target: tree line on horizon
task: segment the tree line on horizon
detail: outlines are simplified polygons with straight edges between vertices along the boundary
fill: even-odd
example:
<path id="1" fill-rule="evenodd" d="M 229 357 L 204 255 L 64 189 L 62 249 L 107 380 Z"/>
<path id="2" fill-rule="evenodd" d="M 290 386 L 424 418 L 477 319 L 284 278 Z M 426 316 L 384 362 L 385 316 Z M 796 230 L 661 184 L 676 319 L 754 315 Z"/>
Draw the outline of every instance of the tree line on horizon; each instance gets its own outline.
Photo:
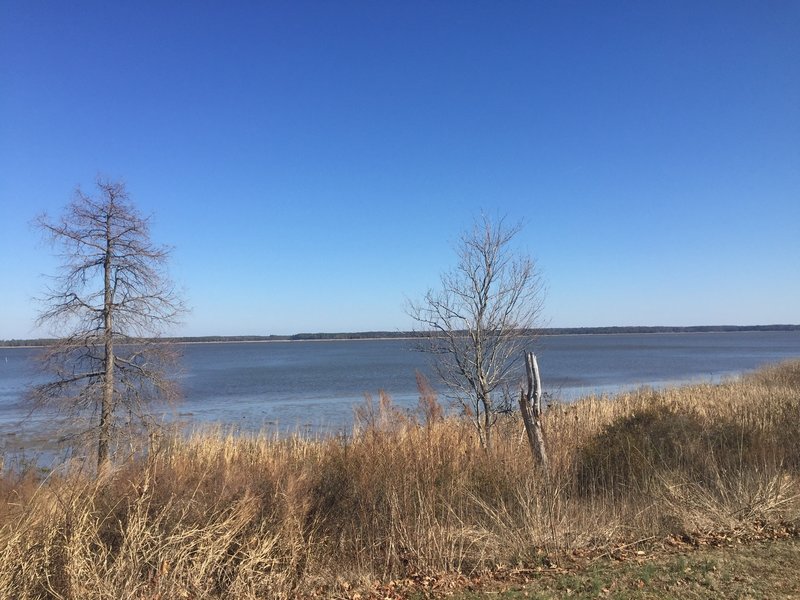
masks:
<path id="1" fill-rule="evenodd" d="M 800 324 L 771 324 L 767 325 L 714 325 L 692 326 L 616 326 L 544 328 L 531 332 L 530 335 L 589 335 L 614 334 L 683 333 L 771 332 L 800 331 Z M 164 341 L 174 343 L 262 342 L 279 341 L 354 340 L 421 338 L 427 336 L 428 332 L 414 331 L 365 331 L 361 332 L 330 332 L 302 333 L 287 335 L 243 335 L 175 336 L 158 338 Z M 0 346 L 9 347 L 33 347 L 46 346 L 56 342 L 58 338 L 33 338 L 23 339 L 0 340 Z"/>

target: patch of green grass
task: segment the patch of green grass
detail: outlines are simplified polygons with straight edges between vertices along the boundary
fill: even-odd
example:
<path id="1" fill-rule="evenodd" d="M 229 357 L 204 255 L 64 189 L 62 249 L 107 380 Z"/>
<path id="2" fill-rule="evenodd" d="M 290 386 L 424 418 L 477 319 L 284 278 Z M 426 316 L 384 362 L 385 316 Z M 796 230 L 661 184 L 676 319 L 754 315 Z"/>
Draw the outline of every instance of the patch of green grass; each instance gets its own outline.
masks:
<path id="1" fill-rule="evenodd" d="M 527 584 L 504 588 L 501 584 L 479 591 L 467 592 L 453 596 L 456 600 L 476 600 L 480 598 L 498 598 L 502 600 L 573 598 L 577 599 L 610 598 L 621 600 L 652 600 L 659 599 L 708 600 L 722 598 L 800 598 L 800 540 L 790 539 L 726 548 L 710 548 L 679 555 L 664 553 L 620 561 L 604 558 L 579 567 L 570 568 L 567 573 L 543 572 Z"/>

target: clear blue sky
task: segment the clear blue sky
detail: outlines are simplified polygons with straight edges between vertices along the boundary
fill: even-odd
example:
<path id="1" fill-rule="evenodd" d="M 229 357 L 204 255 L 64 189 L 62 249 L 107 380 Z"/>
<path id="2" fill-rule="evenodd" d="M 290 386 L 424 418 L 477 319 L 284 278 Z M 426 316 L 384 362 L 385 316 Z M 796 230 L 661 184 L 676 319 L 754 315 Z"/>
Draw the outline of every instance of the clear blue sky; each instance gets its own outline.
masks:
<path id="1" fill-rule="evenodd" d="M 35 303 L 56 260 L 29 223 L 38 212 L 58 213 L 79 183 L 88 190 L 97 174 L 123 179 L 142 212 L 154 214 L 153 238 L 175 247 L 170 271 L 193 309 L 177 333 L 188 335 L 401 329 L 410 327 L 403 301 L 420 296 L 453 261 L 452 243 L 480 210 L 528 222 L 518 248 L 536 258 L 547 282 L 546 318 L 551 326 L 799 323 L 800 317 L 800 3 L 795 1 L 747 2 L 413 2 L 40 2 L 0 0 L 0 338 L 34 337 Z"/>

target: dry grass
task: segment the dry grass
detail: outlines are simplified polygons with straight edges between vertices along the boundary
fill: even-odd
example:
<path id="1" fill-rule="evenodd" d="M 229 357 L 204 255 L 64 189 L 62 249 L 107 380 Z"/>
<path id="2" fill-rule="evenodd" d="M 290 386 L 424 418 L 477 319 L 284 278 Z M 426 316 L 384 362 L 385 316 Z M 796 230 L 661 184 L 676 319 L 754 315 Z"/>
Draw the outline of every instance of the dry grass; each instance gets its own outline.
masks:
<path id="1" fill-rule="evenodd" d="M 721 532 L 745 538 L 773 528 L 796 528 L 800 514 L 800 361 L 763 370 L 738 382 L 683 387 L 660 391 L 644 389 L 610 398 L 598 397 L 547 409 L 544 425 L 552 467 L 548 473 L 532 467 L 521 423 L 513 416 L 497 423 L 496 447 L 489 456 L 481 450 L 468 421 L 443 417 L 427 389 L 422 395 L 419 417 L 395 410 L 386 396 L 359 409 L 353 436 L 325 439 L 232 436 L 216 430 L 155 441 L 147 458 L 123 464 L 97 478 L 74 465 L 40 480 L 30 474 L 7 473 L 0 484 L 0 598 L 281 598 L 309 596 L 346 596 L 381 581 L 440 572 L 470 574 L 502 565 L 537 565 L 547 554 L 576 549 L 605 549 L 647 540 L 677 537 L 689 540 Z"/>

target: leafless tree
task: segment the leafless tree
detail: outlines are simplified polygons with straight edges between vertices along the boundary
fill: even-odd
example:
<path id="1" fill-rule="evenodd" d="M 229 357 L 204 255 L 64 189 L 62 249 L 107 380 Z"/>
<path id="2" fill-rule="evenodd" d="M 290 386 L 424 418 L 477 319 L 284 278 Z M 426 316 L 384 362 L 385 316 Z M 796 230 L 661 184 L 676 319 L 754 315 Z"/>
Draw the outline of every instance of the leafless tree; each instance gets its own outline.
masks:
<path id="1" fill-rule="evenodd" d="M 61 268 L 43 297 L 38 324 L 50 326 L 59 341 L 46 349 L 42 362 L 52 380 L 32 389 L 32 396 L 37 405 L 51 404 L 75 418 L 84 417 L 88 425 L 81 430 L 96 439 L 98 470 L 107 463 L 112 444 L 120 433 L 151 422 L 149 408 L 153 401 L 174 399 L 177 389 L 169 375 L 176 356 L 157 339 L 165 327 L 175 323 L 185 308 L 163 273 L 169 250 L 150 241 L 149 218 L 143 218 L 131 202 L 123 183 L 97 179 L 97 196 L 86 195 L 79 189 L 59 220 L 52 220 L 44 213 L 35 222 L 60 250 Z"/>
<path id="2" fill-rule="evenodd" d="M 543 289 L 540 275 L 533 260 L 526 255 L 514 252 L 512 242 L 521 229 L 521 224 L 508 226 L 503 219 L 493 220 L 483 215 L 460 239 L 457 249 L 457 262 L 455 268 L 441 275 L 441 287 L 436 290 L 429 290 L 421 302 L 409 304 L 409 312 L 427 335 L 423 349 L 434 353 L 437 372 L 466 412 L 472 416 L 482 445 L 488 450 L 491 446 L 493 425 L 496 419 L 497 402 L 494 395 L 511 382 L 524 345 L 538 326 L 543 302 Z"/>

